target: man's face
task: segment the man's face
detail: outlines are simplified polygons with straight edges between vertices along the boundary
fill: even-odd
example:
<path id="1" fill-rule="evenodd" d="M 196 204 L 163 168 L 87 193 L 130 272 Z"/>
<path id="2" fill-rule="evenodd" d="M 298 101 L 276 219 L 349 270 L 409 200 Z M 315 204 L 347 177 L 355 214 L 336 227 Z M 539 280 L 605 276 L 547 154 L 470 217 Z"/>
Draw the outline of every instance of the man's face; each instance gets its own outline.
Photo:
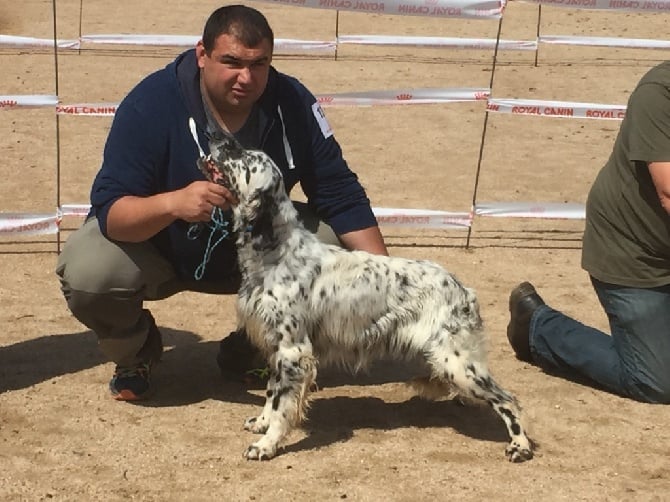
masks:
<path id="1" fill-rule="evenodd" d="M 217 38 L 213 49 L 208 56 L 201 41 L 196 47 L 196 55 L 205 87 L 213 103 L 221 113 L 238 113 L 248 111 L 264 92 L 268 80 L 269 70 L 272 58 L 272 48 L 269 40 L 264 40 L 257 46 L 252 48 L 244 46 L 235 36 L 224 34 Z"/>

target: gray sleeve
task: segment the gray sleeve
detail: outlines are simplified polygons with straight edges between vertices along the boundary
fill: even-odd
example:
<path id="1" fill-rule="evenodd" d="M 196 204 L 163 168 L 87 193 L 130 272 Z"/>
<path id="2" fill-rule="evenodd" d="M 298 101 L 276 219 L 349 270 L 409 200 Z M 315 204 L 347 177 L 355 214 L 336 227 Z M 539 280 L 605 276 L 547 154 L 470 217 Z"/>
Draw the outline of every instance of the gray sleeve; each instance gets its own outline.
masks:
<path id="1" fill-rule="evenodd" d="M 631 96 L 626 113 L 626 118 L 630 121 L 629 146 L 629 161 L 660 162 L 670 162 L 670 89 L 666 86 L 659 83 L 644 83 L 637 87 Z"/>

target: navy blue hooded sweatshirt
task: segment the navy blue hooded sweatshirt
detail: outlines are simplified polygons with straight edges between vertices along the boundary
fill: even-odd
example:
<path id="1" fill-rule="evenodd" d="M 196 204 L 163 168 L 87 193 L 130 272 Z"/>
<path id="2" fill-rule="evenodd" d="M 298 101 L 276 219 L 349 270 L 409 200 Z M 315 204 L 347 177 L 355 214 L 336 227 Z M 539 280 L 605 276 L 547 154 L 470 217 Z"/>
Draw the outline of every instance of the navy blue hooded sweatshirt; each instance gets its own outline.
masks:
<path id="1" fill-rule="evenodd" d="M 204 178 L 195 164 L 200 153 L 189 129 L 189 118 L 193 118 L 197 125 L 200 146 L 209 154 L 205 134 L 207 123 L 201 95 L 195 51 L 191 48 L 165 67 L 142 80 L 118 106 L 105 146 L 103 162 L 92 186 L 90 216 L 96 216 L 102 233 L 107 237 L 107 218 L 111 204 L 125 195 L 148 196 L 179 189 Z M 334 137 L 324 135 L 316 117 L 320 110 L 313 95 L 297 80 L 270 68 L 268 84 L 258 103 L 260 110 L 260 130 L 259 147 L 269 155 L 282 171 L 287 193 L 299 182 L 311 206 L 322 220 L 329 224 L 337 235 L 378 225 L 367 197 L 355 174 L 350 170 Z M 161 254 L 171 262 L 178 276 L 185 280 L 192 280 L 197 267 L 202 262 L 210 232 L 206 227 L 194 238 L 193 232 L 189 233 L 189 223 L 178 219 L 151 239 Z M 237 273 L 237 260 L 233 237 L 221 242 L 212 252 L 203 280 L 214 281 L 226 279 Z"/>

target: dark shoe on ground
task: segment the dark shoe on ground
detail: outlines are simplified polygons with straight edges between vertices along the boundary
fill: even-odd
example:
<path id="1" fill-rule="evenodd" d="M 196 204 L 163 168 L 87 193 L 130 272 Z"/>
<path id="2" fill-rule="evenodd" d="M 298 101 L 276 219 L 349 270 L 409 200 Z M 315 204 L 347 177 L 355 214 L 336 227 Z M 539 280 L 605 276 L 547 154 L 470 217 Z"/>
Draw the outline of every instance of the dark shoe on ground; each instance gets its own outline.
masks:
<path id="1" fill-rule="evenodd" d="M 150 383 L 151 381 L 151 371 L 152 365 L 148 363 L 141 363 L 136 366 L 128 367 L 117 366 L 113 376 L 109 384 L 110 391 L 114 399 L 121 401 L 135 401 L 142 400 L 147 398 L 151 389 Z"/>
<path id="2" fill-rule="evenodd" d="M 150 327 L 146 341 L 138 355 L 143 361 L 134 366 L 126 367 L 117 365 L 113 376 L 109 384 L 109 388 L 113 398 L 122 401 L 134 401 L 146 399 L 150 393 L 151 387 L 151 372 L 153 365 L 159 361 L 162 355 L 163 347 L 161 334 L 157 327 L 151 314 L 147 312 L 150 318 Z"/>
<path id="3" fill-rule="evenodd" d="M 507 328 L 507 336 L 510 344 L 515 352 L 517 358 L 527 362 L 532 362 L 529 340 L 530 321 L 533 314 L 539 307 L 546 304 L 536 291 L 533 285 L 528 282 L 523 282 L 513 289 L 510 295 L 509 301 L 510 321 Z"/>
<path id="4" fill-rule="evenodd" d="M 240 381 L 250 384 L 264 384 L 267 380 L 269 376 L 269 371 L 265 360 L 260 352 L 250 341 L 244 330 L 232 331 L 228 336 L 221 340 L 217 357 L 217 363 L 220 369 L 222 376 L 226 379 Z"/>

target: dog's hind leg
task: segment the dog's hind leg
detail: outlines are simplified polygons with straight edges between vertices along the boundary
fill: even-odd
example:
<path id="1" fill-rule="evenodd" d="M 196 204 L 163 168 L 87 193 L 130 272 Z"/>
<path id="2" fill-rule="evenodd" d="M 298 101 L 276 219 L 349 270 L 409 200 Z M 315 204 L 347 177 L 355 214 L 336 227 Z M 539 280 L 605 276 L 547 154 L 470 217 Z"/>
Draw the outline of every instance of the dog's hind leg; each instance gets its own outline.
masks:
<path id="1" fill-rule="evenodd" d="M 435 350 L 429 355 L 428 360 L 433 370 L 433 378 L 448 384 L 462 396 L 474 398 L 487 402 L 503 420 L 507 428 L 511 441 L 506 450 L 506 454 L 511 462 L 521 462 L 531 459 L 533 455 L 532 445 L 520 421 L 521 411 L 516 398 L 499 386 L 490 374 L 485 364 L 473 359 L 467 351 L 445 350 L 437 346 Z"/>
<path id="2" fill-rule="evenodd" d="M 263 411 L 259 417 L 248 419 L 245 423 L 245 429 L 264 434 L 259 440 L 248 447 L 244 455 L 246 459 L 269 459 L 275 456 L 280 443 L 295 425 L 301 422 L 304 417 L 308 407 L 307 395 L 316 377 L 316 360 L 312 353 L 312 347 L 308 338 L 304 337 L 303 342 L 293 343 L 280 343 L 276 352 L 271 358 L 273 364 L 273 375 L 268 383 L 265 405 Z"/>

